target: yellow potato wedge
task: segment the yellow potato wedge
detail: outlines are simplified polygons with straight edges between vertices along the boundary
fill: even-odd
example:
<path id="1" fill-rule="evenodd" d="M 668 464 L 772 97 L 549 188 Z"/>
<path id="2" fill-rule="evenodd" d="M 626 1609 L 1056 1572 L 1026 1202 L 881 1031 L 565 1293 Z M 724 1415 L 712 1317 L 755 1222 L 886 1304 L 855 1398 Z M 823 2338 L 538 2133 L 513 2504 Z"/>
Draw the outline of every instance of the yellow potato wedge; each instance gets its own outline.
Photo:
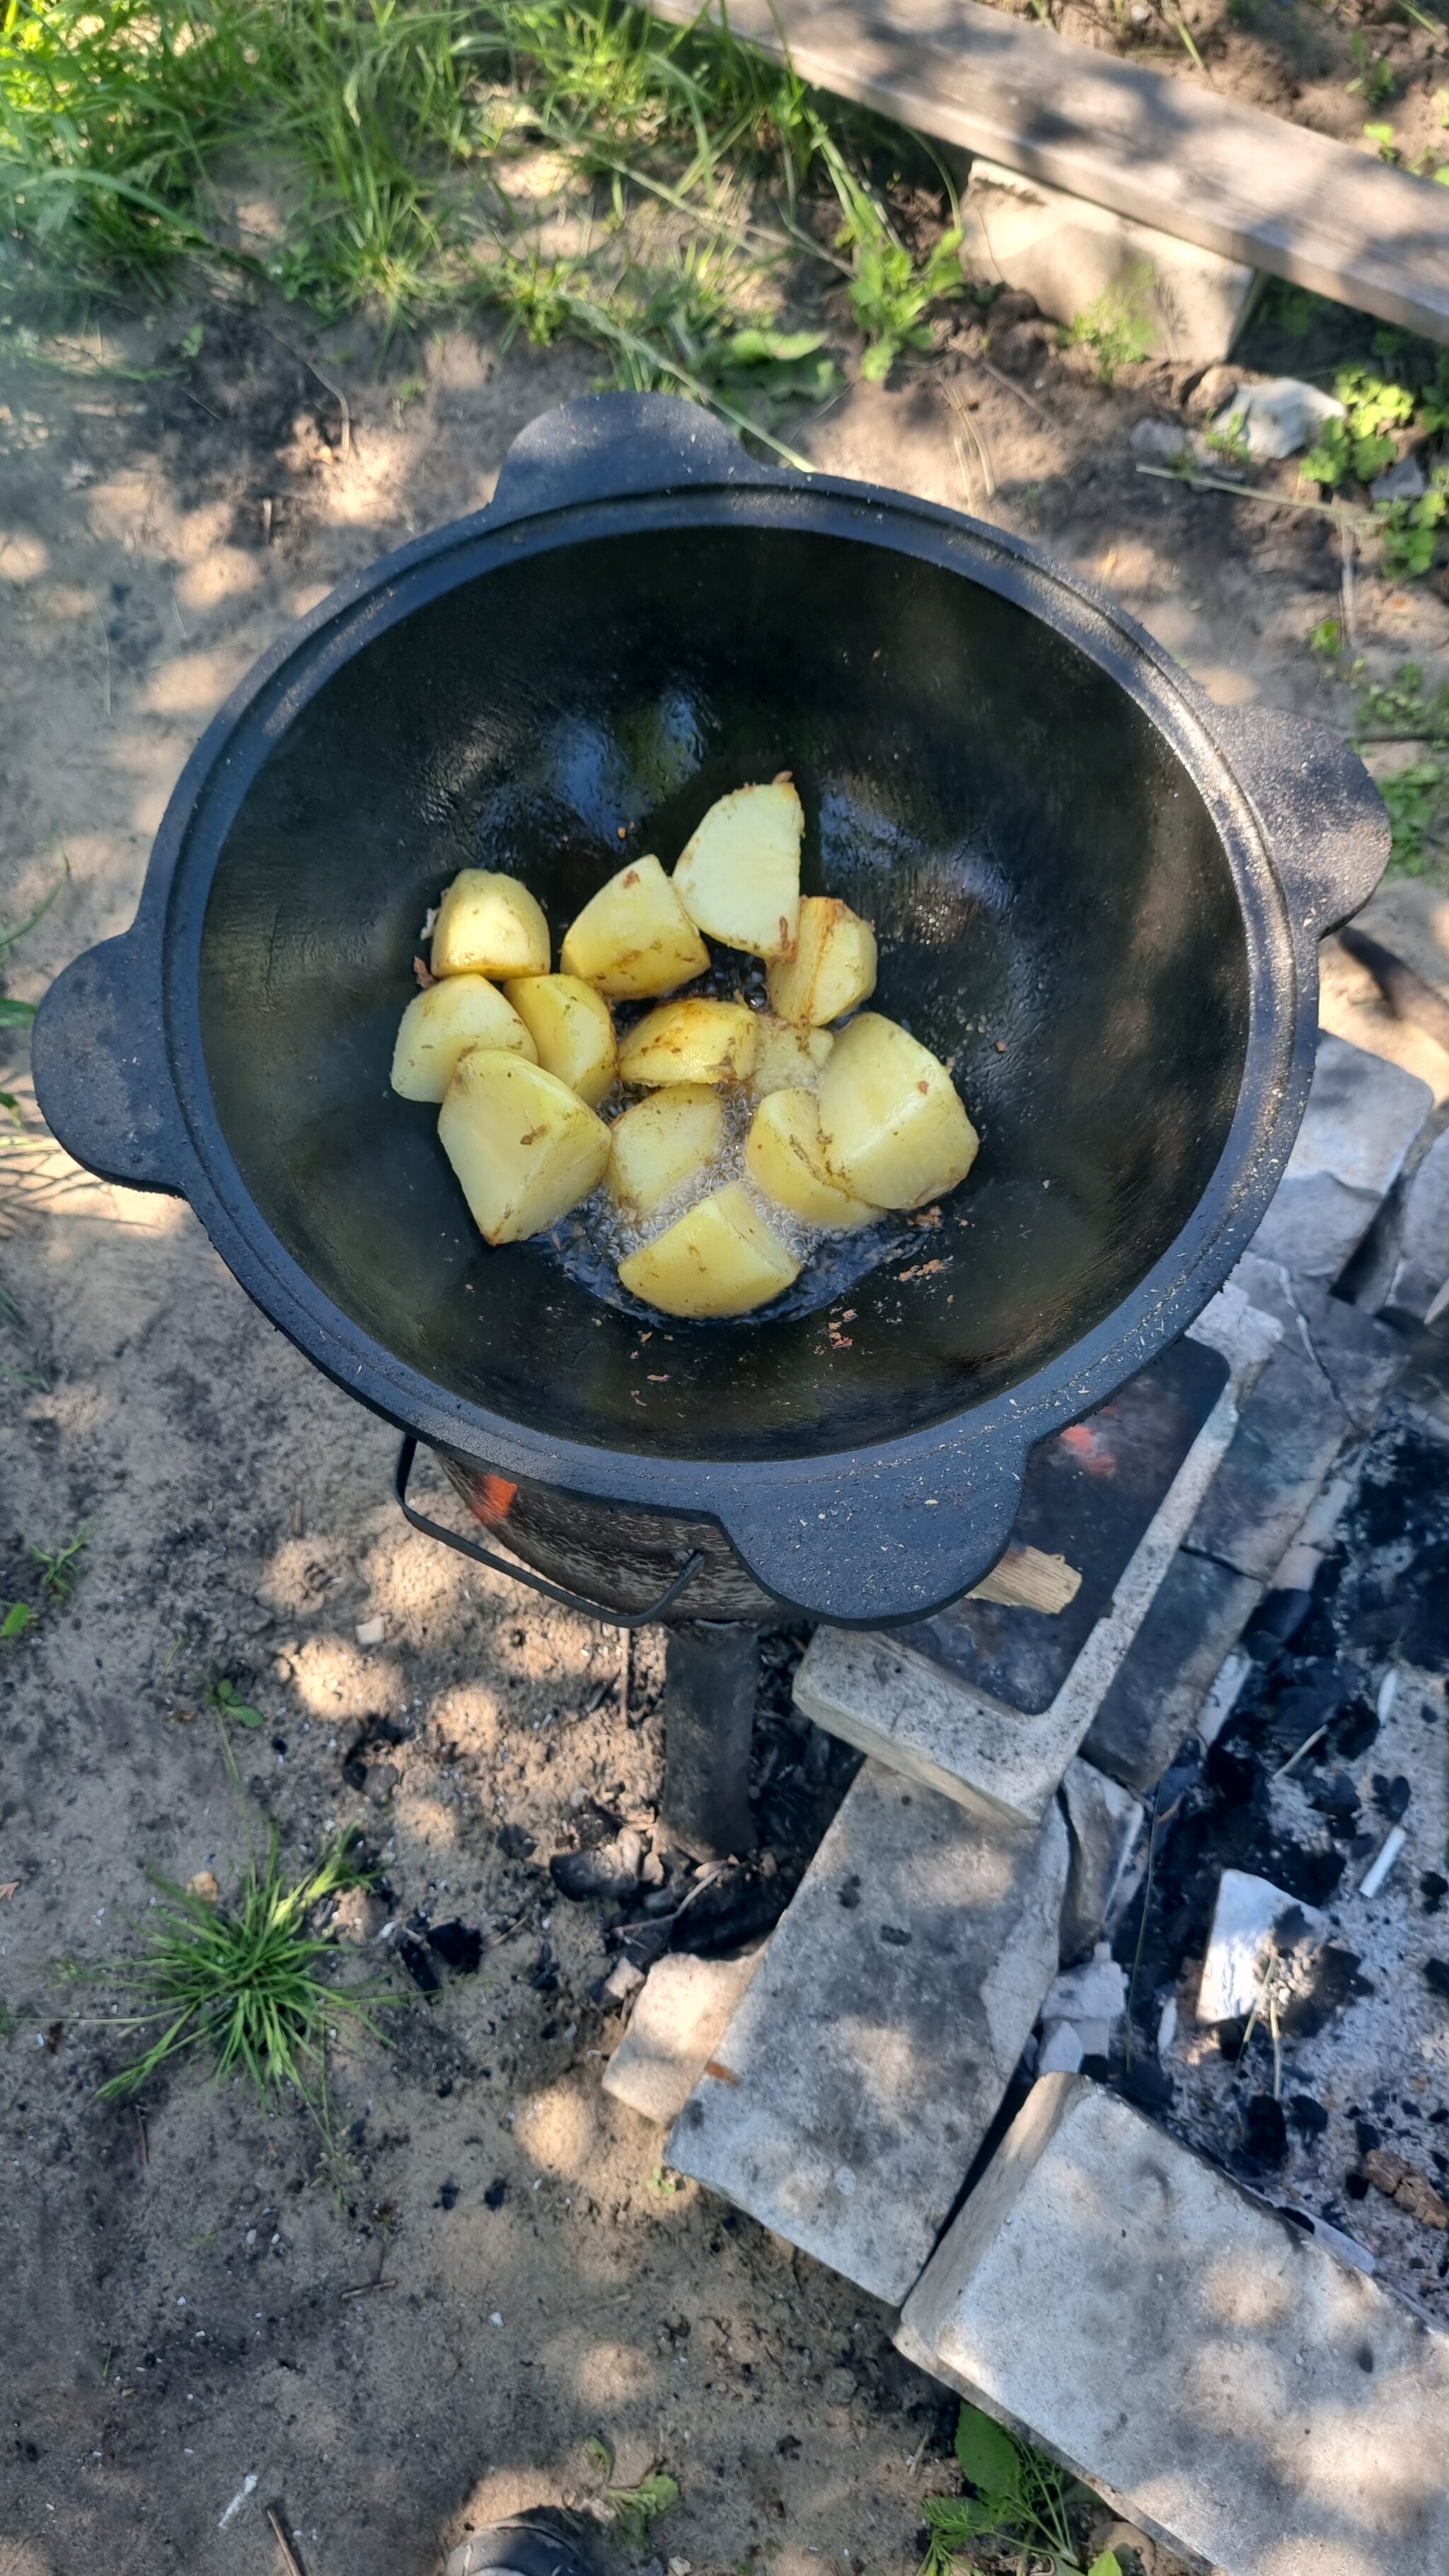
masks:
<path id="1" fill-rule="evenodd" d="M 677 862 L 672 882 L 691 920 L 708 935 L 769 960 L 790 955 L 794 949 L 799 909 L 800 848 L 804 821 L 800 800 L 787 774 L 770 784 L 746 786 L 722 798 L 708 810 Z"/>
<path id="2" fill-rule="evenodd" d="M 626 1083 L 652 1086 L 682 1083 L 734 1084 L 748 1080 L 755 1064 L 757 1016 L 744 1005 L 700 996 L 662 1004 L 648 1014 L 624 1039 L 619 1052 L 619 1074 Z"/>
<path id="3" fill-rule="evenodd" d="M 626 1111 L 611 1128 L 612 1149 L 607 1181 L 612 1195 L 625 1211 L 644 1219 L 715 1161 L 725 1141 L 725 1117 L 718 1090 L 706 1084 L 683 1083 L 658 1089 Z"/>
<path id="4" fill-rule="evenodd" d="M 782 1089 L 812 1089 L 835 1041 L 833 1035 L 825 1029 L 797 1028 L 772 1012 L 757 1012 L 756 1017 L 756 1055 L 750 1086 L 760 1098 Z"/>
<path id="5" fill-rule="evenodd" d="M 630 863 L 606 883 L 577 916 L 565 934 L 560 962 L 563 971 L 588 983 L 613 999 L 648 999 L 674 990 L 708 969 L 710 955 L 656 856 L 646 856 Z"/>
<path id="6" fill-rule="evenodd" d="M 538 1063 L 568 1085 L 590 1107 L 596 1106 L 613 1084 L 618 1063 L 613 1019 L 606 1002 L 594 988 L 570 974 L 528 976 L 510 981 L 505 988 L 508 1000 L 534 1043 Z"/>
<path id="7" fill-rule="evenodd" d="M 805 897 L 800 904 L 797 940 L 794 956 L 770 964 L 766 987 L 772 1009 L 786 1020 L 814 1028 L 844 1015 L 874 991 L 877 969 L 877 941 L 871 925 L 836 898 Z"/>
<path id="8" fill-rule="evenodd" d="M 482 1235 L 493 1246 L 515 1241 L 542 1230 L 588 1195 L 602 1177 L 611 1152 L 609 1127 L 558 1077 L 517 1054 L 476 1048 L 462 1057 L 441 1107 L 438 1134 Z"/>
<path id="9" fill-rule="evenodd" d="M 544 913 L 530 890 L 514 877 L 473 869 L 461 870 L 444 893 L 433 929 L 430 960 L 432 972 L 440 978 L 467 971 L 501 978 L 548 973 L 551 959 L 549 933 Z"/>
<path id="10" fill-rule="evenodd" d="M 480 975 L 460 975 L 440 981 L 416 995 L 404 1011 L 396 1039 L 390 1079 L 393 1090 L 409 1100 L 441 1103 L 462 1055 L 474 1045 L 535 1060 L 537 1051 L 532 1035 L 503 993 Z"/>
<path id="11" fill-rule="evenodd" d="M 697 1204 L 656 1239 L 619 1265 L 620 1281 L 629 1292 L 673 1316 L 701 1318 L 740 1315 L 770 1301 L 793 1283 L 801 1267 L 753 1206 L 740 1184 L 731 1182 Z"/>
<path id="12" fill-rule="evenodd" d="M 854 1230 L 873 1221 L 882 1211 L 854 1196 L 830 1175 L 821 1142 L 819 1109 L 814 1095 L 801 1090 L 781 1089 L 762 1100 L 752 1122 L 745 1148 L 745 1166 L 758 1187 L 779 1205 L 813 1225 L 834 1233 Z"/>
<path id="13" fill-rule="evenodd" d="M 861 1013 L 839 1036 L 820 1080 L 817 1100 L 827 1169 L 853 1194 L 883 1208 L 912 1209 L 953 1188 L 969 1172 L 980 1140 L 943 1064 L 898 1025 L 878 1013 Z"/>

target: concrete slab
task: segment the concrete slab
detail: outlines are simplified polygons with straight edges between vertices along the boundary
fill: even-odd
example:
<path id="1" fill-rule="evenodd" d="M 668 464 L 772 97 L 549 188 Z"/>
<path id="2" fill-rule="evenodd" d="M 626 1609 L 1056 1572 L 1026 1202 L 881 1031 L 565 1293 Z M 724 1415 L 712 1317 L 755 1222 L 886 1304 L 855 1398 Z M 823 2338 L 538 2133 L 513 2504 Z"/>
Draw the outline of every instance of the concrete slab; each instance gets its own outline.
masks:
<path id="1" fill-rule="evenodd" d="M 1060 1688 L 1041 1715 L 1023 1716 L 912 1647 L 863 1632 L 820 1627 L 795 1678 L 795 1702 L 815 1723 L 997 1823 L 1037 1831 L 1143 1620 L 1235 1437 L 1239 1403 L 1278 1341 L 1280 1327 L 1254 1311 L 1239 1290 L 1221 1291 L 1192 1329 L 1194 1336 L 1221 1350 L 1229 1363 L 1229 1380 L 1119 1581 L 1106 1614 L 1097 1621 Z"/>
<path id="2" fill-rule="evenodd" d="M 1255 1237 L 1252 1251 L 1307 1277 L 1331 1282 L 1357 1249 L 1432 1110 L 1434 1097 L 1428 1085 L 1399 1067 L 1324 1032 L 1321 1037 L 1307 1110 L 1282 1180 Z"/>
<path id="3" fill-rule="evenodd" d="M 871 1761 L 858 1773 L 665 2150 L 670 2163 L 883 2301 L 899 2306 L 928 2256 L 1000 2103 L 1058 1965 L 1058 1925 L 1068 1863 L 1066 1826 L 1054 1806 L 1038 1835 L 994 1835 L 960 1806 Z"/>
<path id="4" fill-rule="evenodd" d="M 1221 2576 L 1443 2576 L 1449 2557 L 1449 2342 L 1306 2232 L 1292 2227 L 1112 2094 L 1077 2075 L 1040 2081 L 906 2304 L 896 2339 L 904 2354 L 1085 2476 L 1133 2522 Z"/>
<path id="5" fill-rule="evenodd" d="M 750 1985 L 765 1952 L 762 1944 L 740 1959 L 721 1961 L 667 1953 L 653 1965 L 635 2004 L 630 2022 L 603 2075 L 603 2090 L 645 2118 L 666 2125 L 677 2118 Z"/>
<path id="6" fill-rule="evenodd" d="M 992 162 L 976 159 L 962 204 L 962 260 L 969 276 L 1031 293 L 1042 314 L 1066 324 L 1106 297 L 1130 308 L 1151 333 L 1154 354 L 1202 367 L 1226 359 L 1258 282 L 1256 270 Z"/>
<path id="7" fill-rule="evenodd" d="M 1398 1261 L 1385 1300 L 1385 1311 L 1411 1324 L 1423 1323 L 1449 1280 L 1449 1130 L 1443 1132 L 1429 1149 L 1409 1182 L 1405 1199 Z"/>

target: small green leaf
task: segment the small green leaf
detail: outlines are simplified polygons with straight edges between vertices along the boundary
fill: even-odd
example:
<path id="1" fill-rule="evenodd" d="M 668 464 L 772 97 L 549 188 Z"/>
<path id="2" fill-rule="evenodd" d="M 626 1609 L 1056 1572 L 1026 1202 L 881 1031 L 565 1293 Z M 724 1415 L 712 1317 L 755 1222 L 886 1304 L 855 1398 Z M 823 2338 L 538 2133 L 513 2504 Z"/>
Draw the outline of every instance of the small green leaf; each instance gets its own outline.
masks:
<path id="1" fill-rule="evenodd" d="M 728 353 L 732 363 L 748 366 L 771 361 L 793 363 L 815 354 L 824 344 L 824 334 L 807 332 L 784 333 L 758 328 L 744 328 L 734 333 L 728 343 Z"/>
<path id="2" fill-rule="evenodd" d="M 35 1614 L 31 1608 L 22 1602 L 15 1602 L 8 1607 L 0 1624 L 0 1642 L 12 1642 L 24 1636 L 35 1623 Z"/>
<path id="3" fill-rule="evenodd" d="M 996 2422 L 972 2406 L 962 2404 L 955 2439 L 956 2457 L 964 2475 L 987 2499 L 1015 2499 L 1019 2493 L 1021 2478 L 1020 2454 L 1011 2436 Z"/>
<path id="4" fill-rule="evenodd" d="M 613 2452 L 604 2440 L 596 2436 L 589 2436 L 584 2445 L 587 2457 L 598 2475 L 606 2482 L 612 2477 L 614 2462 Z"/>
<path id="5" fill-rule="evenodd" d="M 206 1694 L 210 1703 L 221 1714 L 252 1730 L 259 1730 L 264 1722 L 261 1713 L 242 1701 L 233 1683 L 226 1679 L 220 1679 Z"/>
<path id="6" fill-rule="evenodd" d="M 1101 2553 L 1093 2562 L 1088 2572 L 1088 2576 L 1122 2576 L 1121 2566 L 1115 2551 L 1109 2549 Z"/>
<path id="7" fill-rule="evenodd" d="M 0 1027 L 11 1027 L 28 1026 L 36 1016 L 36 1006 L 18 999 L 0 995 Z"/>

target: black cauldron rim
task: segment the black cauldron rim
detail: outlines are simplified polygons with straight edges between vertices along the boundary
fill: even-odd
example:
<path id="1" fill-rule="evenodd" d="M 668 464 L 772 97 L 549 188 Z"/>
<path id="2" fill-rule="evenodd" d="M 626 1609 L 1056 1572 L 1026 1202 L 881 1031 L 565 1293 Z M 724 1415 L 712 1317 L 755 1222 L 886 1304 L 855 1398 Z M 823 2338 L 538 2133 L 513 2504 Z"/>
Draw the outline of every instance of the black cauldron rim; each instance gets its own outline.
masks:
<path id="1" fill-rule="evenodd" d="M 227 1265 L 262 1309 L 328 1377 L 406 1433 L 506 1477 L 675 1516 L 716 1519 L 763 1589 L 793 1609 L 859 1628 L 922 1616 L 970 1587 L 1001 1554 L 1014 1515 L 1028 1448 L 1102 1402 L 1192 1322 L 1248 1243 L 1284 1169 L 1305 1106 L 1317 1035 L 1317 941 L 1366 901 L 1388 860 L 1387 816 L 1363 766 L 1340 738 L 1298 717 L 1219 707 L 1123 609 L 1007 532 L 906 494 L 759 465 L 714 418 L 670 397 L 602 395 L 542 416 L 512 446 L 490 506 L 421 538 L 350 579 L 272 645 L 211 722 L 185 767 L 162 820 L 133 927 L 76 959 L 46 995 L 32 1035 L 37 1096 L 51 1129 L 79 1161 L 112 1181 L 186 1197 Z M 1248 948 L 1249 1034 L 1237 1108 L 1210 1183 L 1168 1250 L 1098 1327 L 1016 1387 L 946 1421 L 864 1449 L 763 1462 L 654 1457 L 544 1435 L 455 1395 L 397 1360 L 322 1293 L 262 1220 L 225 1142 L 204 1071 L 199 989 L 203 921 L 216 862 L 248 787 L 298 712 L 354 652 L 414 609 L 499 564 L 608 533 L 743 521 L 845 534 L 964 573 L 1051 624 L 1135 699 L 1172 747 L 1209 811 L 1231 868 Z"/>

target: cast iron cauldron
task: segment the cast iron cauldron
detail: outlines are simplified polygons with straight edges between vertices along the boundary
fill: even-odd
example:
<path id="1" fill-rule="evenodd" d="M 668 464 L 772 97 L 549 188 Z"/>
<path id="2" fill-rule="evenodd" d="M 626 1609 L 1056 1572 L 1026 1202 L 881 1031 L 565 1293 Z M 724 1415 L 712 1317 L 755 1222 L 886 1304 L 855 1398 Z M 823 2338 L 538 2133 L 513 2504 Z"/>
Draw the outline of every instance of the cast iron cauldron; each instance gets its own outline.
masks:
<path id="1" fill-rule="evenodd" d="M 347 584 L 269 652 L 205 733 L 169 804 L 133 929 L 80 958 L 47 995 L 33 1035 L 37 1092 L 52 1130 L 81 1161 L 117 1181 L 184 1194 L 246 1290 L 324 1371 L 407 1433 L 436 1447 L 506 1542 L 611 1614 L 749 1617 L 781 1603 L 847 1625 L 920 1617 L 978 1581 L 1007 1542 L 1028 1447 L 1104 1399 L 1193 1319 L 1247 1243 L 1289 1156 L 1314 1060 L 1317 940 L 1367 898 L 1388 855 L 1381 800 L 1344 744 L 1300 720 L 1220 709 L 1124 614 L 1002 532 L 891 491 L 760 467 L 707 415 L 664 397 L 599 396 L 546 416 L 514 445 L 490 509 L 417 542 Z M 389 1094 L 389 1055 L 425 908 L 464 863 L 517 871 L 540 893 L 556 931 L 624 857 L 654 849 L 669 863 L 718 793 L 790 768 L 806 803 L 805 884 L 850 900 L 883 934 L 879 1003 L 950 1060 L 984 1140 L 976 1170 L 912 1260 L 893 1260 L 827 1311 L 658 1330 L 576 1285 L 538 1241 L 491 1252 L 477 1240 L 425 1109 Z"/>

